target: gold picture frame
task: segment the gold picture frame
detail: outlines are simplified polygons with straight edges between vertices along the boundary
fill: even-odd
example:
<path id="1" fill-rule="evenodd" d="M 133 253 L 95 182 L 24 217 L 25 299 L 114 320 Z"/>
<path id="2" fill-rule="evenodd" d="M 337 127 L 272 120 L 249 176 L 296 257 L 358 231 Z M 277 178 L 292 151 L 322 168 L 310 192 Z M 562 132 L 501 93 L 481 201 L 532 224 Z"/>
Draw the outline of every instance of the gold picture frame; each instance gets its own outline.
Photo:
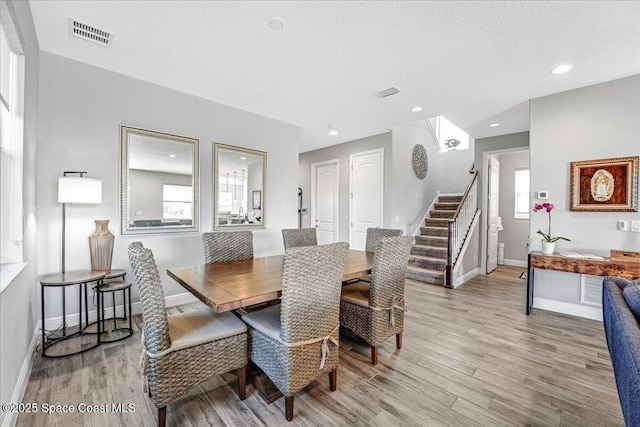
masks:
<path id="1" fill-rule="evenodd" d="M 639 156 L 570 162 L 570 211 L 625 212 L 638 212 L 638 174 Z"/>

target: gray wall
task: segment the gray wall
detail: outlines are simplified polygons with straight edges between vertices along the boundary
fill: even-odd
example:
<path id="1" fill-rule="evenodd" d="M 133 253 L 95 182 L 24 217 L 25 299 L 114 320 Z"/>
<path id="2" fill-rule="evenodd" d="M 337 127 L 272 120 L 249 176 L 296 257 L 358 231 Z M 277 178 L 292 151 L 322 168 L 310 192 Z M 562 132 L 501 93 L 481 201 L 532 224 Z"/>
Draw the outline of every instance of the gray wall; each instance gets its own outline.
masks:
<path id="1" fill-rule="evenodd" d="M 99 205 L 70 205 L 67 211 L 67 270 L 85 269 L 90 266 L 88 237 L 93 231 L 95 219 L 109 219 L 111 231 L 116 235 L 113 259 L 113 268 L 128 268 L 127 247 L 130 242 L 138 240 L 153 250 L 167 296 L 186 293 L 184 289 L 166 275 L 166 268 L 204 263 L 201 233 L 181 233 L 170 235 L 121 236 L 119 228 L 119 128 L 121 124 L 196 138 L 200 140 L 200 232 L 213 230 L 213 191 L 212 187 L 213 141 L 267 152 L 267 229 L 254 230 L 254 246 L 256 257 L 283 252 L 281 229 L 296 227 L 298 169 L 293 166 L 298 162 L 299 128 L 271 119 L 48 53 L 40 53 L 40 139 L 38 149 L 38 244 L 39 274 L 58 272 L 60 256 L 60 206 L 55 198 L 57 177 L 65 170 L 87 170 L 90 176 L 103 179 L 103 203 Z M 57 315 L 58 300 L 53 294 L 47 303 L 48 317 Z M 73 302 L 73 292 L 66 296 Z M 134 290 L 134 302 L 138 293 Z"/>
<path id="2" fill-rule="evenodd" d="M 28 2 L 14 2 L 8 0 L 9 7 L 13 9 L 24 44 L 25 62 L 25 80 L 23 174 L 24 231 L 23 242 L 23 258 L 27 265 L 15 279 L 0 295 L 0 402 L 10 402 L 18 381 L 20 372 L 25 362 L 30 360 L 30 344 L 36 330 L 39 317 L 39 289 L 37 277 L 36 206 L 36 153 L 38 146 L 39 49 L 30 9 Z M 0 411 L 0 424 L 4 423 L 7 415 L 4 411 Z"/>
<path id="3" fill-rule="evenodd" d="M 536 191 L 549 190 L 549 201 L 554 203 L 556 207 L 552 214 L 553 227 L 552 234 L 570 238 L 572 242 L 561 242 L 556 247 L 556 251 L 573 250 L 609 255 L 611 249 L 640 250 L 640 233 L 616 231 L 616 219 L 640 219 L 639 212 L 573 212 L 569 210 L 570 180 L 570 162 L 618 157 L 637 156 L 640 152 L 640 74 L 629 77 L 531 100 L 531 186 L 532 198 Z M 547 271 L 542 274 L 536 273 L 536 298 L 545 298 L 579 305 L 580 275 Z M 530 222 L 531 250 L 540 250 L 541 245 L 536 230 L 547 227 L 547 215 L 532 213 Z"/>
<path id="4" fill-rule="evenodd" d="M 499 214 L 502 219 L 504 230 L 499 232 L 498 237 L 500 242 L 505 244 L 505 250 L 504 254 L 508 265 L 510 261 L 518 261 L 526 263 L 528 252 L 529 219 L 515 219 L 515 171 L 522 169 L 529 169 L 529 150 L 525 151 L 503 154 L 499 155 L 500 169 L 500 173 L 499 186 L 500 190 L 499 203 Z"/>
<path id="5" fill-rule="evenodd" d="M 339 228 L 338 237 L 339 241 L 349 242 L 349 203 L 350 155 L 361 152 L 380 148 L 384 149 L 384 195 L 383 226 L 388 227 L 391 222 L 391 171 L 392 167 L 391 154 L 391 132 L 370 137 L 300 154 L 299 159 L 299 186 L 303 191 L 303 207 L 311 208 L 311 164 L 335 159 L 339 159 Z M 311 216 L 310 212 L 302 217 L 302 227 L 311 227 L 310 220 Z M 292 212 L 297 212 L 297 206 Z"/>
<path id="6" fill-rule="evenodd" d="M 177 185 L 190 186 L 192 183 L 192 175 L 187 175 L 175 174 L 142 170 L 129 169 L 129 186 L 130 190 L 129 203 L 129 217 L 130 221 L 137 220 L 163 220 L 163 185 Z M 136 217 L 135 212 L 141 212 L 141 215 Z"/>

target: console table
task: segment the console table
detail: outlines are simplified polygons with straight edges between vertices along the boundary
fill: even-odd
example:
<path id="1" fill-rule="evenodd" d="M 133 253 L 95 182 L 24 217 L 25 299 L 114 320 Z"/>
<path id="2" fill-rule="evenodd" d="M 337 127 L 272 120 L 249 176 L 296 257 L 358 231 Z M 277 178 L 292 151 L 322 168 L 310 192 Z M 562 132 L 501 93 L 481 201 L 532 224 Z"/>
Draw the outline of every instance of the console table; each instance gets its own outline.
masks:
<path id="1" fill-rule="evenodd" d="M 48 275 L 40 279 L 41 291 L 42 346 L 42 356 L 53 358 L 68 356 L 84 352 L 93 349 L 101 344 L 101 334 L 97 332 L 90 332 L 84 331 L 89 324 L 88 315 L 88 301 L 87 284 L 95 282 L 100 287 L 105 280 L 126 276 L 126 270 L 114 270 L 108 271 L 75 271 Z M 45 316 L 45 292 L 46 288 L 59 288 L 62 292 L 62 325 L 61 330 L 46 337 Z M 87 334 L 96 334 L 96 343 L 79 350 L 60 354 L 47 354 L 47 350 L 57 344 L 68 339 L 78 337 Z M 78 328 L 74 327 L 72 332 L 68 331 L 66 324 L 66 289 L 71 286 L 78 286 Z M 101 313 L 97 309 L 97 322 L 99 322 Z M 84 326 L 83 323 L 83 294 L 84 298 Z"/>
<path id="2" fill-rule="evenodd" d="M 528 272 L 527 289 L 526 314 L 529 315 L 533 304 L 534 286 L 534 269 L 541 269 L 599 276 L 617 276 L 632 280 L 640 278 L 640 263 L 636 262 L 613 261 L 609 258 L 601 259 L 573 258 L 564 256 L 557 254 L 545 255 L 540 252 L 531 252 L 528 256 Z"/>

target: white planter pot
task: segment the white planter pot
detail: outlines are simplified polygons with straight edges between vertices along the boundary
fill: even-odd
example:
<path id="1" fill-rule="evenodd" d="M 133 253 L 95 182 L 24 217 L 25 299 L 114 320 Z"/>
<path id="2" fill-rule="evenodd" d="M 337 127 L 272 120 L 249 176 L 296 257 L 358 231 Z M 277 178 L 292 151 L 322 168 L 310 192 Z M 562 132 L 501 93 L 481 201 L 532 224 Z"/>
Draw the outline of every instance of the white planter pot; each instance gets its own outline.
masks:
<path id="1" fill-rule="evenodd" d="M 542 253 L 546 255 L 549 255 L 553 253 L 555 248 L 555 242 L 549 243 L 551 242 L 542 241 Z"/>

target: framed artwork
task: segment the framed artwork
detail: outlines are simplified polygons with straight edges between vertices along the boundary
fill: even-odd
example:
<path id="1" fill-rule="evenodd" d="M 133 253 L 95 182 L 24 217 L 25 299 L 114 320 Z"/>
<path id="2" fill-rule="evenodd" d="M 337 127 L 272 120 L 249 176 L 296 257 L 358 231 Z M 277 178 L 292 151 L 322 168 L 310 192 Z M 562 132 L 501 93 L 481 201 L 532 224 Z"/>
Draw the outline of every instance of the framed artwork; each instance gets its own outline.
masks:
<path id="1" fill-rule="evenodd" d="M 252 209 L 261 210 L 261 197 L 262 191 L 260 190 L 255 190 L 253 191 L 252 192 Z"/>
<path id="2" fill-rule="evenodd" d="M 597 211 L 604 212 L 623 211 L 638 212 L 638 172 L 639 157 L 630 157 L 570 162 L 570 211 Z"/>

